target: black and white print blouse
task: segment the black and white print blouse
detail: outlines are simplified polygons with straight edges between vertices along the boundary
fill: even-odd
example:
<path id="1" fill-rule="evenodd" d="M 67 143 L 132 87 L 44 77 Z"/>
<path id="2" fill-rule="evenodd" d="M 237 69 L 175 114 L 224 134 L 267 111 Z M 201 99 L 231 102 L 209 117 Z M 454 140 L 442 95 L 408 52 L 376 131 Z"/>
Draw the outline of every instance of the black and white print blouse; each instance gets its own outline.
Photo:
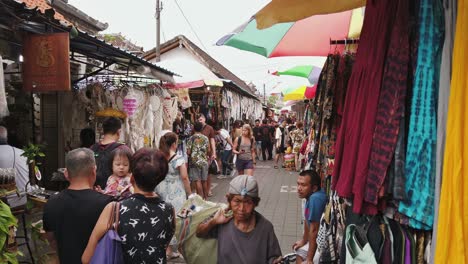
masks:
<path id="1" fill-rule="evenodd" d="M 122 201 L 120 205 L 120 217 L 119 221 L 118 232 L 122 240 L 122 247 L 125 263 L 144 264 L 151 264 L 149 263 L 161 264 L 166 263 L 166 249 L 175 231 L 173 224 L 174 218 L 172 205 L 163 201 L 159 197 L 151 198 L 146 197 L 140 194 L 134 194 L 134 195 Z"/>

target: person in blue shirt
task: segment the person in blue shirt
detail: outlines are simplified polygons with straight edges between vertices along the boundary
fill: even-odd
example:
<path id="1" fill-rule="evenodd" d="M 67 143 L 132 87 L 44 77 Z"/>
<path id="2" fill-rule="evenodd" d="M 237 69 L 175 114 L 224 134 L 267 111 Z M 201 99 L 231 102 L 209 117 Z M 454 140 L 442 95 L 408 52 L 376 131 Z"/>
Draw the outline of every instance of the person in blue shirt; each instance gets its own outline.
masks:
<path id="1" fill-rule="evenodd" d="M 308 264 L 313 262 L 317 247 L 317 243 L 316 241 L 320 223 L 320 220 L 325 208 L 327 201 L 327 195 L 321 188 L 321 178 L 314 170 L 305 170 L 300 173 L 297 181 L 299 198 L 306 199 L 306 202 L 304 210 L 304 217 L 305 221 L 304 226 L 304 231 L 302 239 L 296 242 L 293 246 L 293 248 L 296 252 L 298 256 L 297 261 L 299 264 L 304 263 Z"/>

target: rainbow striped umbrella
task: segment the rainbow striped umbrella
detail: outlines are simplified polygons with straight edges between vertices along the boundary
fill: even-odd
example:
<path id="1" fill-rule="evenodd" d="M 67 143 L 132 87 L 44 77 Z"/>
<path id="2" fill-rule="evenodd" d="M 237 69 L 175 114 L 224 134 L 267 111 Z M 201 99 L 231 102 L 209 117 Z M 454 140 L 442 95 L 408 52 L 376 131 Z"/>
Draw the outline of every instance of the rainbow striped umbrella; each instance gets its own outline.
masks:
<path id="1" fill-rule="evenodd" d="M 297 100 L 310 99 L 314 97 L 315 97 L 316 90 L 317 86 L 315 85 L 313 86 L 302 86 L 294 88 L 290 88 L 283 91 L 283 101 Z"/>
<path id="2" fill-rule="evenodd" d="M 222 45 L 234 47 L 239 49 L 256 53 L 269 58 L 273 57 L 288 56 L 327 56 L 330 51 L 330 39 L 334 40 L 338 39 L 355 38 L 359 37 L 362 25 L 364 14 L 364 8 L 360 8 L 353 10 L 330 14 L 314 16 L 295 22 L 277 24 L 269 28 L 261 30 L 257 29 L 256 20 L 253 18 L 232 32 L 221 38 L 215 45 L 222 46 Z M 345 47 L 339 46 L 336 50 L 341 51 Z"/>

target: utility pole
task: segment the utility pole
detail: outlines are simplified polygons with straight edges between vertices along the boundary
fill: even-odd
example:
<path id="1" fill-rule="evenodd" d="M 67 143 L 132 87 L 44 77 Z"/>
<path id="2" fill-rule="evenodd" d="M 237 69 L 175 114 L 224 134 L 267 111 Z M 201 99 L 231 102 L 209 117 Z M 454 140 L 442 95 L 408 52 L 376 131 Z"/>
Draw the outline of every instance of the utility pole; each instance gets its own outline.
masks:
<path id="1" fill-rule="evenodd" d="M 156 62 L 159 62 L 160 60 L 160 20 L 160 16 L 162 9 L 162 3 L 160 3 L 160 0 L 156 0 L 156 16 L 155 14 L 156 20 Z"/>

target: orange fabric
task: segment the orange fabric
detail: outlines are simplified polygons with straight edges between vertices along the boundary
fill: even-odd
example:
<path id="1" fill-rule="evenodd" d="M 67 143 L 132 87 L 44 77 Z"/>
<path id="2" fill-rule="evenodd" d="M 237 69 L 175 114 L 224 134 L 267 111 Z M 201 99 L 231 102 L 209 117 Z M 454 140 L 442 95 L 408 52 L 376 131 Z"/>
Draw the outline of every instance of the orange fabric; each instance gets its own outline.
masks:
<path id="1" fill-rule="evenodd" d="M 437 240 L 435 256 L 435 263 L 468 263 L 468 149 L 468 78 L 467 74 L 468 68 L 468 52 L 466 48 L 466 44 L 468 40 L 468 0 L 459 0 L 458 7 L 456 30 L 452 66 L 452 75 L 446 131 L 446 141 L 443 168 L 442 186 L 441 193 L 437 234 Z"/>

